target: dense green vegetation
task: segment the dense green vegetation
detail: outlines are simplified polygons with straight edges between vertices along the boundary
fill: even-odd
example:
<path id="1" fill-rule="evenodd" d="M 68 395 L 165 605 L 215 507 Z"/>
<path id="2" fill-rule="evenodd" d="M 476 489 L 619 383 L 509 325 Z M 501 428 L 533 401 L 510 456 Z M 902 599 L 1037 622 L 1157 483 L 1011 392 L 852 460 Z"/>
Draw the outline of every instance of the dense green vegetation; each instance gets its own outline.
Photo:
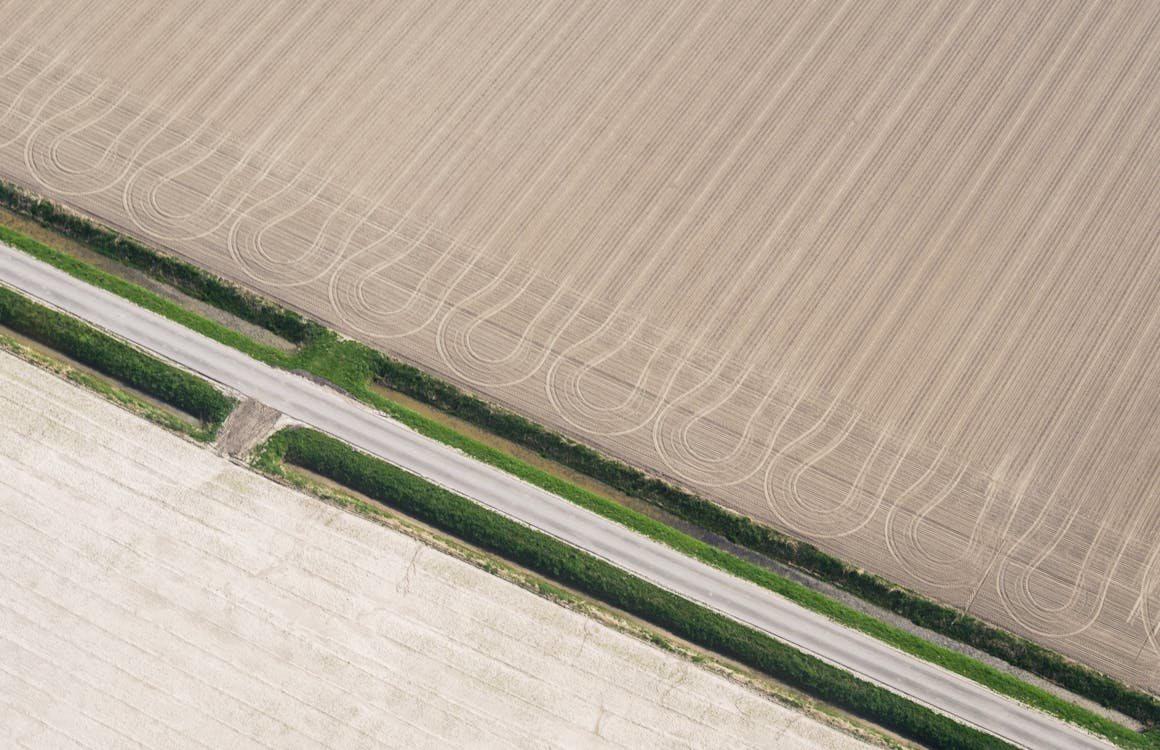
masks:
<path id="1" fill-rule="evenodd" d="M 305 370 L 328 380 L 419 431 L 701 559 L 781 593 L 802 604 L 1030 704 L 1084 726 L 1128 746 L 1137 746 L 1142 736 L 978 662 L 909 635 L 759 568 L 529 465 L 389 401 L 369 387 L 375 381 L 518 444 L 745 547 L 808 572 L 936 632 L 948 635 L 1049 679 L 1077 693 L 1151 725 L 1160 724 L 1160 702 L 1033 643 L 857 569 L 825 553 L 628 466 L 356 342 L 339 339 L 334 333 L 314 323 L 304 323 L 304 345 L 290 355 L 263 345 L 127 282 L 0 226 L 0 239 L 71 273 L 275 366 Z M 287 316 L 274 330 L 293 328 L 301 317 L 262 300 L 264 315 Z M 67 217 L 70 224 L 84 221 L 62 211 L 40 209 L 35 216 L 54 229 L 54 217 Z M 13 208 L 41 203 L 10 189 L 0 195 Z M 21 198 L 15 206 L 6 196 L 10 193 Z M 139 251 L 163 256 L 138 244 Z M 188 265 L 189 273 L 209 275 Z"/>
<path id="2" fill-rule="evenodd" d="M 0 323 L 10 329 L 59 351 L 77 361 L 95 369 L 212 425 L 220 425 L 232 408 L 234 402 L 205 381 L 147 355 L 73 318 L 35 303 L 13 291 L 0 287 Z"/>
<path id="3" fill-rule="evenodd" d="M 524 418 L 490 404 L 398 361 L 386 361 L 380 371 L 381 383 L 599 481 L 631 497 L 645 500 L 673 515 L 746 548 L 795 567 L 930 630 L 969 645 L 1062 686 L 1072 692 L 1152 726 L 1160 724 L 1160 702 L 1142 691 L 1135 690 L 1032 642 L 951 607 L 937 603 L 848 564 L 804 542 L 792 538 L 610 458 Z"/>
<path id="4" fill-rule="evenodd" d="M 195 423 L 161 407 L 112 381 L 101 378 L 79 369 L 53 353 L 43 353 L 11 337 L 0 334 L 0 348 L 42 369 L 49 371 L 93 392 L 166 429 L 186 435 L 200 442 L 210 442 L 216 435 L 221 424 Z"/>
<path id="5" fill-rule="evenodd" d="M 86 282 L 109 291 L 211 338 L 248 354 L 269 364 L 286 365 L 293 361 L 281 351 L 256 342 L 246 336 L 200 316 L 173 302 L 132 283 L 44 245 L 6 227 L 0 226 L 0 241 L 17 248 Z"/>
<path id="6" fill-rule="evenodd" d="M 594 557 L 383 462 L 349 448 L 336 439 L 311 430 L 298 428 L 282 431 L 268 442 L 261 460 L 268 462 L 279 457 L 376 499 L 438 529 L 630 613 L 701 646 L 734 659 L 785 682 L 824 701 L 872 721 L 909 738 L 935 748 L 1003 748 L 1011 746 L 991 736 L 965 726 L 779 642 L 759 632 L 648 583 Z"/>
<path id="7" fill-rule="evenodd" d="M 96 252 L 140 270 L 192 296 L 264 328 L 295 343 L 305 342 L 320 327 L 301 316 L 203 271 L 196 266 L 159 253 L 144 245 L 60 208 L 51 202 L 34 197 L 7 183 L 0 182 L 0 201 L 14 211 L 30 216 L 64 235 L 81 242 Z"/>

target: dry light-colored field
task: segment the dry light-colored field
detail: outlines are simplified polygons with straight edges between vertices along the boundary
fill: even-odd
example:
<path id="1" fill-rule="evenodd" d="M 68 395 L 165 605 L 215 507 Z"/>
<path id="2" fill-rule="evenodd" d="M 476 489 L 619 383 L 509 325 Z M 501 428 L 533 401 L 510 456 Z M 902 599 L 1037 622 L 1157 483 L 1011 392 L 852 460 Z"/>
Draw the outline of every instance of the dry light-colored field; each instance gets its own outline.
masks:
<path id="1" fill-rule="evenodd" d="M 0 734 L 5 748 L 484 747 L 792 747 L 804 750 L 855 750 L 864 744 L 688 662 L 589 620 L 404 536 L 262 479 L 7 354 L 0 355 L 0 616 Z"/>
<path id="2" fill-rule="evenodd" d="M 1160 3 L 1087 0 L 842 2 L 652 0 L 345 3 L 217 0 L 165 3 L 10 0 L 0 10 L 0 174 L 307 311 L 360 338 L 877 572 L 1027 635 L 1137 685 L 1160 689 Z"/>

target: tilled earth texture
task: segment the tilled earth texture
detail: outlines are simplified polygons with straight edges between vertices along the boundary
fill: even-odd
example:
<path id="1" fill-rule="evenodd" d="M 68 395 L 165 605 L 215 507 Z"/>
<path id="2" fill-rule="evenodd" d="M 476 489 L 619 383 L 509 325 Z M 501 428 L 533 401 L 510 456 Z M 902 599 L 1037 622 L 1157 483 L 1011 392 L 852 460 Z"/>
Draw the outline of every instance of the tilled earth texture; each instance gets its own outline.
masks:
<path id="1" fill-rule="evenodd" d="M 337 328 L 745 514 L 809 540 L 838 556 L 1030 637 L 1129 682 L 1160 691 L 1160 188 L 1160 3 L 1086 0 L 844 2 L 771 0 L 538 0 L 351 2 L 12 0 L 0 10 L 0 175 L 321 318 Z"/>

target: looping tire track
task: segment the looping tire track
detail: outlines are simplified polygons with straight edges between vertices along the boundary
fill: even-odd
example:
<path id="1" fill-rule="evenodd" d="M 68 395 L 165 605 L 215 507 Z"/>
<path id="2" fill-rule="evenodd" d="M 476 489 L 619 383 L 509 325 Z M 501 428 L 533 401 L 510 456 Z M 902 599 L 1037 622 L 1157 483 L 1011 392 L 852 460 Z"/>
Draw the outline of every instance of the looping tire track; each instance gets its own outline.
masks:
<path id="1" fill-rule="evenodd" d="M 297 179 L 288 189 L 295 190 L 303 196 L 279 209 L 272 207 L 273 198 L 256 203 L 237 217 L 229 229 L 228 244 L 231 254 L 247 275 L 264 285 L 280 288 L 299 286 L 324 278 L 340 260 L 341 256 L 325 243 L 325 239 L 338 217 L 344 214 L 353 197 L 350 192 L 334 205 L 319 222 L 306 222 L 313 235 L 313 240 L 308 234 L 306 248 L 288 258 L 285 252 L 269 252 L 263 243 L 263 236 L 280 224 L 288 223 L 298 214 L 319 207 L 320 197 L 332 183 L 329 175 L 310 190 L 303 191 Z M 301 238 L 300 233 L 290 233 L 295 240 Z M 286 248 L 288 243 L 281 243 L 278 248 Z M 270 213 L 265 219 L 260 218 L 263 213 Z"/>
<path id="2" fill-rule="evenodd" d="M 219 132 L 204 146 L 196 142 L 210 128 L 203 122 L 180 141 L 140 165 L 126 180 L 122 193 L 123 206 L 128 217 L 139 230 L 165 243 L 176 244 L 210 235 L 227 222 L 245 197 L 243 192 L 225 200 L 221 196 L 228 182 L 244 168 L 244 159 L 235 162 L 215 179 L 210 178 L 211 188 L 185 212 L 168 211 L 162 206 L 157 194 L 168 184 L 185 175 L 194 174 L 201 165 L 210 161 L 227 141 L 227 134 Z M 167 172 L 157 168 L 168 159 L 175 163 Z"/>
<path id="3" fill-rule="evenodd" d="M 680 371 L 681 354 L 688 350 L 677 343 L 675 351 L 666 351 L 673 345 L 667 337 L 658 344 L 651 345 L 639 339 L 648 327 L 644 321 L 621 318 L 618 324 L 630 326 L 624 335 L 618 335 L 613 316 L 609 314 L 596 330 L 565 349 L 552 364 L 547 373 L 547 394 L 560 417 L 575 429 L 604 437 L 615 437 L 637 431 L 649 423 L 660 410 Z M 633 367 L 639 371 L 634 380 L 619 380 L 602 366 L 618 357 L 643 364 Z M 603 393 L 595 395 L 587 394 L 583 381 L 595 377 L 603 379 L 606 390 L 609 386 L 624 394 L 618 402 Z M 657 372 L 661 359 L 668 354 L 668 372 Z M 635 357 L 630 354 L 632 344 L 644 353 Z"/>
<path id="4" fill-rule="evenodd" d="M 527 294 L 535 282 L 544 282 L 543 278 L 525 272 L 522 284 L 510 284 L 514 291 L 506 293 L 496 291 L 511 274 L 507 273 L 498 275 L 484 287 L 451 307 L 441 320 L 436 335 L 436 345 L 443 362 L 460 378 L 477 386 L 497 388 L 511 388 L 524 382 L 540 370 L 552 350 L 537 343 L 532 331 L 544 331 L 549 335 L 538 340 L 558 338 L 570 316 L 553 328 L 543 329 L 540 324 L 551 312 L 579 308 L 576 301 L 564 302 L 571 280 L 555 285 L 551 294 L 535 311 L 517 335 L 508 335 L 514 342 L 504 354 L 496 356 L 494 346 L 482 351 L 473 346 L 472 339 L 483 326 L 500 327 L 494 319 L 513 306 L 526 307 Z M 493 293 L 497 300 L 479 314 L 471 314 L 467 307 L 476 299 L 485 299 Z"/>
<path id="5" fill-rule="evenodd" d="M 777 408 L 773 396 L 779 392 L 780 379 L 767 386 L 759 403 L 751 412 L 740 435 L 729 452 L 719 456 L 706 456 L 690 439 L 690 433 L 699 422 L 712 420 L 710 415 L 724 408 L 743 388 L 754 372 L 753 366 L 748 366 L 718 399 L 705 402 L 701 395 L 720 383 L 718 376 L 724 367 L 725 359 L 719 358 L 717 367 L 697 385 L 671 400 L 658 415 L 653 425 L 653 444 L 658 454 L 674 474 L 697 485 L 709 487 L 723 487 L 746 482 L 764 466 L 776 444 L 776 436 L 762 440 L 756 436 L 758 423 L 768 417 L 774 422 Z M 685 401 L 694 406 L 695 412 L 685 413 Z M 765 429 L 766 434 L 773 433 L 772 421 Z"/>
<path id="6" fill-rule="evenodd" d="M 807 536 L 823 539 L 836 539 L 850 535 L 865 526 L 874 515 L 881 501 L 882 493 L 871 493 L 873 498 L 869 503 L 861 499 L 868 489 L 862 486 L 867 471 L 876 461 L 886 441 L 886 432 L 879 432 L 852 480 L 842 479 L 841 484 L 850 484 L 845 496 L 836 506 L 822 508 L 804 498 L 800 483 L 806 472 L 816 472 L 828 477 L 836 476 L 831 472 L 825 472 L 816 467 L 852 436 L 861 419 L 861 415 L 854 411 L 844 422 L 833 439 L 801 461 L 782 477 L 782 493 L 771 491 L 768 481 L 774 474 L 774 466 L 779 458 L 786 455 L 783 451 L 776 455 L 767 472 L 767 490 L 780 508 L 780 516 L 784 519 L 792 519 Z M 817 422 L 792 442 L 805 441 L 819 430 L 827 422 Z"/>
<path id="7" fill-rule="evenodd" d="M 1068 516 L 1061 530 L 1049 541 L 1043 542 L 1040 550 L 1029 563 L 1021 563 L 1013 551 L 1000 559 L 996 577 L 997 590 L 1010 616 L 1031 633 L 1044 638 L 1066 638 L 1074 636 L 1090 627 L 1100 615 L 1113 579 L 1112 574 L 1121 561 L 1127 547 L 1128 537 L 1108 540 L 1108 526 L 1106 518 L 1101 523 L 1079 566 L 1079 571 L 1069 586 L 1064 582 L 1067 593 L 1061 604 L 1044 601 L 1042 592 L 1037 592 L 1032 583 L 1034 574 L 1041 571 L 1043 564 L 1059 546 L 1079 514 L 1077 507 Z M 1046 521 L 1046 514 L 1041 514 L 1035 525 L 1016 544 L 1016 550 L 1034 537 L 1033 533 Z M 1092 562 L 1110 558 L 1098 572 Z M 1111 556 L 1101 545 L 1118 547 Z M 1018 573 L 1012 572 L 1013 568 L 1020 569 Z"/>
<path id="8" fill-rule="evenodd" d="M 153 100 L 109 94 L 111 84 L 11 39 L 0 41 L 0 140 L 24 149 L 24 169 L 55 195 L 97 196 L 120 188 L 123 212 L 143 235 L 186 252 L 187 241 L 228 251 L 227 275 L 276 289 L 325 286 L 324 317 L 408 357 L 444 367 L 453 378 L 505 404 L 518 404 L 526 383 L 551 423 L 630 458 L 645 457 L 658 470 L 810 538 L 834 540 L 829 551 L 848 552 L 865 528 L 885 540 L 884 573 L 935 588 L 975 583 L 989 546 L 1002 584 L 985 592 L 982 613 L 1008 616 L 1029 632 L 1064 632 L 1024 613 L 1050 600 L 1080 601 L 1039 574 L 1061 566 L 1067 547 L 1089 545 L 1074 586 L 1090 588 L 1092 606 L 1102 604 L 1130 538 L 1144 522 L 1113 532 L 1084 525 L 1082 502 L 1051 518 L 1026 516 L 1001 532 L 999 505 L 1032 506 L 1031 497 L 1050 493 L 1052 505 L 1074 501 L 1060 485 L 1088 436 L 1069 436 L 1060 417 L 1007 477 L 963 443 L 982 434 L 974 415 L 992 408 L 990 394 L 1030 371 L 1019 364 L 1021 338 L 991 338 L 1003 324 L 1031 340 L 1048 330 L 1044 306 L 1072 263 L 1087 266 L 1100 248 L 1019 255 L 962 314 L 946 315 L 954 335 L 915 344 L 939 369 L 919 382 L 905 420 L 868 411 L 802 462 L 803 446 L 838 428 L 836 414 L 863 413 L 861 374 L 879 371 L 895 352 L 893 332 L 948 269 L 934 254 L 913 256 L 921 271 L 910 277 L 890 265 L 880 225 L 897 209 L 896 229 L 914 246 L 941 247 L 977 235 L 979 242 L 1048 246 L 1093 233 L 1105 206 L 1135 187 L 1138 211 L 1149 210 L 1145 159 L 1130 169 L 1116 160 L 1153 151 L 1155 73 L 1138 72 L 1153 56 L 1154 25 L 1133 27 L 1128 12 L 1077 3 L 1054 15 L 1040 5 L 1025 19 L 1010 7 L 1000 14 L 977 4 L 914 15 L 914 35 L 893 34 L 887 13 L 861 17 L 852 2 L 832 12 L 786 14 L 791 33 L 737 70 L 736 88 L 768 97 L 750 104 L 737 142 L 674 164 L 672 176 L 706 188 L 622 228 L 623 258 L 564 263 L 595 232 L 602 252 L 617 249 L 590 216 L 577 221 L 575 239 L 544 229 L 538 236 L 569 241 L 552 249 L 554 275 L 541 274 L 528 247 L 496 248 L 494 240 L 521 232 L 535 215 L 609 192 L 609 211 L 635 187 L 627 178 L 585 185 L 564 197 L 557 171 L 593 178 L 603 165 L 574 155 L 575 150 L 616 157 L 610 144 L 633 133 L 624 122 L 553 144 L 534 180 L 480 183 L 503 200 L 475 235 L 445 224 L 485 213 L 486 197 L 470 196 L 437 222 L 422 213 L 457 176 L 488 162 L 478 133 L 507 124 L 522 103 L 516 89 L 544 103 L 530 125 L 552 124 L 567 97 L 530 73 L 539 64 L 556 76 L 568 67 L 534 46 L 530 28 L 544 22 L 569 40 L 607 22 L 565 7 L 539 9 L 527 26 L 506 32 L 443 110 L 431 110 L 411 127 L 439 130 L 379 181 L 346 184 L 313 163 L 290 162 L 276 140 L 299 131 L 279 125 L 242 144 L 213 117 L 166 117 Z M 690 298 L 710 292 L 723 303 L 706 322 L 679 330 L 650 309 L 654 286 L 673 292 L 663 262 L 646 251 L 694 247 L 718 210 L 741 227 L 727 236 L 764 249 L 741 257 L 732 278 L 703 261 L 690 275 Z M 646 27 L 647 44 L 619 49 L 615 65 L 582 117 L 606 117 L 613 92 L 633 92 L 627 119 L 670 112 L 657 102 L 677 90 L 635 70 L 650 50 L 690 54 L 698 43 L 664 38 L 675 26 L 660 13 Z M 1071 152 L 1035 142 L 1035 117 L 1054 95 L 1084 91 L 1102 71 L 1117 99 L 1084 101 L 1080 116 L 1045 133 L 1077 144 Z M 964 485 L 938 488 L 945 472 L 960 477 L 990 476 L 996 483 L 955 534 L 955 558 L 933 549 L 929 523 L 948 516 Z M 811 88 L 808 67 L 847 59 L 882 64 L 880 76 L 858 77 L 854 93 L 832 80 Z M 1111 343 L 1096 343 L 1077 369 L 1058 411 L 1076 411 L 1070 397 L 1103 377 L 1101 357 L 1123 358 Z M 947 129 L 964 135 L 941 150 L 949 164 L 968 157 L 976 135 L 988 146 L 974 166 L 943 174 L 925 159 Z M 811 508 L 808 485 L 829 473 L 843 485 L 822 503 L 858 511 L 837 525 Z M 843 287 L 840 269 L 811 262 L 831 244 L 847 249 L 866 273 Z M 832 323 L 848 325 L 835 345 L 849 371 L 813 369 L 829 346 L 821 333 Z M 1023 49 L 999 44 L 1003 25 L 1050 26 Z M 928 112 L 917 103 L 946 88 L 974 105 Z M 432 34 L 405 35 L 401 17 L 396 24 L 408 61 L 421 61 Z M 1001 187 L 1011 196 L 977 231 L 969 219 Z M 865 141 L 846 115 L 890 122 Z M 766 327 L 729 324 L 751 307 L 775 320 Z M 1134 45 L 1103 49 L 1098 41 L 1128 28 Z M 911 483 L 937 446 L 938 477 Z M 770 129 L 783 140 L 768 142 L 776 159 L 747 171 L 745 162 L 762 158 Z M 1106 158 L 1125 178 L 1107 183 L 1092 166 Z M 508 152 L 496 155 L 496 170 L 518 169 L 527 162 Z M 772 196 L 777 204 L 749 228 L 750 209 Z M 810 164 L 783 174 L 776 168 L 801 150 Z M 1055 472 L 1033 477 L 1026 497 L 1012 490 L 1041 464 Z M 809 325 L 779 327 L 800 301 Z M 856 298 L 885 291 L 851 315 L 841 294 Z M 914 73 L 898 61 L 919 48 L 929 52 Z M 766 336 L 785 346 L 775 357 L 753 352 Z M 705 140 L 726 132 L 725 120 L 705 120 Z M 1042 541 L 1051 553 L 1028 564 L 1027 548 Z M 275 53 L 258 49 L 238 60 L 271 62 Z M 620 280 L 626 266 L 641 263 L 651 273 Z M 785 77 L 767 92 L 759 85 L 769 70 Z M 974 35 L 966 54 L 953 43 L 959 32 Z M 1102 127 L 1124 128 L 1125 150 Z M 375 55 L 347 50 L 353 68 Z M 270 244 L 289 236 L 293 259 Z M 949 416 L 937 410 L 960 399 L 964 409 Z M 967 68 L 979 74 L 956 82 L 949 73 Z M 668 174 L 640 183 L 660 191 Z M 737 180 L 734 194 L 708 189 Z M 416 91 L 419 72 L 398 83 Z M 1121 92 L 1135 93 L 1135 106 L 1124 106 Z M 701 11 L 696 32 L 712 28 Z M 945 223 L 919 223 L 941 211 Z"/>
<path id="9" fill-rule="evenodd" d="M 952 549 L 932 549 L 923 543 L 922 527 L 940 506 L 949 505 L 955 498 L 954 490 L 962 482 L 968 467 L 961 465 L 942 490 L 929 499 L 922 498 L 916 491 L 921 484 L 915 483 L 891 505 L 886 517 L 886 540 L 892 555 L 908 567 L 914 577 L 933 588 L 948 590 L 959 590 L 977 583 L 975 573 L 980 569 L 984 553 L 993 547 L 996 540 L 990 530 L 998 524 L 988 522 L 998 496 L 994 485 L 987 488 L 968 537 Z M 936 460 L 923 478 L 931 477 L 938 464 Z M 909 519 L 903 522 L 903 513 L 909 514 Z M 911 509 L 911 499 L 915 500 Z"/>
<path id="10" fill-rule="evenodd" d="M 119 91 L 115 100 L 103 103 L 90 117 L 75 124 L 54 130 L 55 120 L 67 120 L 67 111 L 48 117 L 26 141 L 24 157 L 27 168 L 39 182 L 58 194 L 73 197 L 102 192 L 120 181 L 131 167 L 141 147 L 152 138 L 148 135 L 133 153 L 126 156 L 119 153 L 120 142 L 139 122 L 147 118 L 152 107 L 137 108 L 137 115 L 112 138 L 96 160 L 83 169 L 70 169 L 61 158 L 60 151 L 66 141 L 76 138 L 79 133 L 96 125 L 102 120 L 120 111 L 122 103 L 129 97 L 128 91 Z M 103 81 L 98 86 L 109 89 Z"/>
<path id="11" fill-rule="evenodd" d="M 417 237 L 408 240 L 398 233 L 398 224 L 379 240 L 349 257 L 338 265 L 329 282 L 328 295 L 336 312 L 345 325 L 377 341 L 386 341 L 415 334 L 434 320 L 459 282 L 474 266 L 480 255 L 473 255 L 444 287 L 442 294 L 435 290 L 435 280 L 457 257 L 459 246 L 452 241 L 433 259 L 423 257 L 423 251 L 435 249 L 426 240 L 433 227 L 428 223 Z M 374 279 L 395 266 L 422 271 L 419 281 L 405 290 L 402 302 L 389 306 L 372 297 L 368 289 Z M 396 238 L 406 243 L 400 252 L 357 273 L 357 261 L 364 256 L 372 259 L 377 257 L 375 248 L 381 243 Z M 414 261 L 406 262 L 411 255 L 418 255 Z"/>

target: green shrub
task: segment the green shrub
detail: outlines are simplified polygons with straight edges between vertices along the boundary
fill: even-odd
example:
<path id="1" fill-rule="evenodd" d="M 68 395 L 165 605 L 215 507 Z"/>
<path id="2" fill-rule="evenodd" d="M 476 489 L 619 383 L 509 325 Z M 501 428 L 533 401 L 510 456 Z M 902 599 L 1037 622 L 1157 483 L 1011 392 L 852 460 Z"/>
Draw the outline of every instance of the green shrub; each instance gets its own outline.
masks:
<path id="1" fill-rule="evenodd" d="M 0 287 L 0 324 L 63 353 L 72 358 L 173 406 L 207 423 L 220 424 L 232 409 L 234 402 L 204 380 L 149 356 L 76 319 L 33 302 L 17 293 Z"/>
<path id="2" fill-rule="evenodd" d="M 294 343 L 302 343 L 310 339 L 322 327 L 297 314 L 227 282 L 193 265 L 166 255 L 57 206 L 52 202 L 36 198 L 8 183 L 0 182 L 0 202 L 14 211 L 31 217 L 66 236 L 81 242 L 96 252 L 135 268 L 194 297 L 270 331 Z"/>
<path id="3" fill-rule="evenodd" d="M 282 455 L 284 460 L 363 493 L 443 531 L 650 622 L 696 644 L 739 661 L 832 704 L 928 746 L 939 748 L 1006 748 L 1011 746 L 996 738 L 963 725 L 784 644 L 760 632 L 643 581 L 602 560 L 523 525 L 373 457 L 355 451 L 338 440 L 312 430 L 297 428 L 281 431 L 269 441 L 266 451 Z"/>

